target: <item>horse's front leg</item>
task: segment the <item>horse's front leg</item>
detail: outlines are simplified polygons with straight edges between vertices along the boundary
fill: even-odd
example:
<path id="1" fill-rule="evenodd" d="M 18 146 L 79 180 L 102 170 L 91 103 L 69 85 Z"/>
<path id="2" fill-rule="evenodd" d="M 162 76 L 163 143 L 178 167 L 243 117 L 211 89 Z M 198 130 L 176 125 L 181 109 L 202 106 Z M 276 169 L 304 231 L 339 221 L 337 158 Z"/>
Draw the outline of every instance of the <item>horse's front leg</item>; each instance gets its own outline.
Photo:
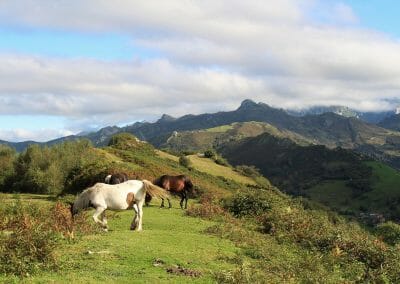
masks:
<path id="1" fill-rule="evenodd" d="M 164 206 L 164 199 L 162 198 L 160 199 L 162 200 L 160 208 L 163 208 Z"/>
<path id="2" fill-rule="evenodd" d="M 95 213 L 93 214 L 93 218 L 95 222 L 96 223 L 100 223 L 104 230 L 107 231 L 107 220 L 104 224 L 103 218 L 104 220 L 104 216 L 103 214 L 106 209 L 107 208 L 103 207 L 99 206 L 101 207 L 97 207 Z M 101 215 L 102 220 L 99 220 L 98 216 Z"/>
<path id="3" fill-rule="evenodd" d="M 182 192 L 180 204 L 181 209 L 183 209 L 183 202 L 185 198 L 185 194 L 183 193 Z"/>
<path id="4" fill-rule="evenodd" d="M 139 215 L 139 210 L 137 204 L 135 204 L 134 203 L 133 208 L 135 212 L 135 216 L 133 220 L 132 221 L 130 228 L 131 230 L 135 230 L 137 227 L 139 222 L 139 218 L 138 213 Z"/>
<path id="5" fill-rule="evenodd" d="M 140 203 L 139 201 L 138 208 L 138 219 L 139 217 L 138 223 L 138 227 L 137 231 L 142 231 L 142 226 L 143 210 L 143 201 L 141 201 Z"/>
<path id="6" fill-rule="evenodd" d="M 172 208 L 171 202 L 169 198 L 167 198 L 168 204 L 169 204 L 169 208 Z"/>
<path id="7" fill-rule="evenodd" d="M 101 215 L 101 218 L 103 225 L 107 226 L 108 222 L 107 223 L 106 211 L 104 210 Z"/>
<path id="8" fill-rule="evenodd" d="M 185 209 L 187 209 L 188 197 L 188 195 L 185 191 L 184 195 L 185 199 Z"/>

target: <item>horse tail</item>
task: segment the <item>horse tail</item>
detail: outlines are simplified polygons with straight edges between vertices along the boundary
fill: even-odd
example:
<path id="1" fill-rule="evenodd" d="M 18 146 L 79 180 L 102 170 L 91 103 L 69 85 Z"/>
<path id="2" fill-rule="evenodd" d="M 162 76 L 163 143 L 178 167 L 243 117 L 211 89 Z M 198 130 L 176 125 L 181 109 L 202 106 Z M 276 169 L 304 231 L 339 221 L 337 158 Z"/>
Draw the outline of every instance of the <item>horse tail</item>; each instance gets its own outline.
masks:
<path id="1" fill-rule="evenodd" d="M 110 174 L 106 176 L 105 181 L 106 184 L 110 184 L 110 182 L 112 175 Z"/>
<path id="2" fill-rule="evenodd" d="M 92 191 L 92 188 L 90 188 L 84 191 L 79 195 L 78 196 L 72 206 L 72 215 L 76 215 L 79 211 L 89 207 L 90 205 L 90 195 Z"/>
<path id="3" fill-rule="evenodd" d="M 168 192 L 164 189 L 154 184 L 147 180 L 142 180 L 145 192 L 151 196 L 151 197 L 162 198 L 169 198 L 169 196 Z"/>

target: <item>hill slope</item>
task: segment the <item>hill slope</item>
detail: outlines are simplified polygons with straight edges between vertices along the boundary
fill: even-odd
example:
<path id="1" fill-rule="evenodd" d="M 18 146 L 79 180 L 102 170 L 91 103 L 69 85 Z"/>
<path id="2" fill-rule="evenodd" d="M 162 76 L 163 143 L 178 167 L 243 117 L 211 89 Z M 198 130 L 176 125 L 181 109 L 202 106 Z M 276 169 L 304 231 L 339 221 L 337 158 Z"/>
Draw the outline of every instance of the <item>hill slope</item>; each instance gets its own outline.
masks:
<path id="1" fill-rule="evenodd" d="M 364 157 L 344 149 L 329 149 L 323 146 L 300 146 L 287 139 L 281 139 L 265 133 L 255 137 L 224 145 L 219 150 L 228 160 L 232 165 L 253 165 L 260 169 L 261 173 L 270 179 L 272 183 L 290 194 L 306 196 L 314 200 L 322 202 L 336 210 L 354 214 L 362 211 L 383 213 L 388 217 L 396 220 L 400 218 L 399 210 L 394 210 L 395 206 L 400 206 L 400 176 L 397 171 L 377 162 L 368 162 Z M 390 179 L 390 184 L 382 181 Z M 391 209 L 388 209 L 388 204 L 391 204 Z"/>

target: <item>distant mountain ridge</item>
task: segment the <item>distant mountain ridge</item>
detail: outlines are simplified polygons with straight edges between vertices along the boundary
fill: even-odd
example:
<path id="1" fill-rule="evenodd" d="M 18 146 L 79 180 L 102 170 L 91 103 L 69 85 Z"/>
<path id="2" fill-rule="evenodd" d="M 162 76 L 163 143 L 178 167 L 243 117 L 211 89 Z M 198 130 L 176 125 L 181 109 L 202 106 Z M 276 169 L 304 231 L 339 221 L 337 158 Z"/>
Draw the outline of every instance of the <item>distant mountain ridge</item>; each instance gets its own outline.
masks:
<path id="1" fill-rule="evenodd" d="M 117 133 L 124 132 L 132 133 L 140 139 L 147 141 L 157 147 L 162 146 L 175 131 L 179 132 L 206 129 L 239 122 L 259 121 L 267 123 L 278 129 L 285 130 L 298 134 L 315 144 L 321 144 L 333 148 L 339 146 L 345 148 L 354 149 L 374 157 L 388 162 L 400 169 L 400 143 L 398 143 L 400 132 L 388 130 L 352 117 L 346 117 L 332 113 L 325 113 L 318 115 L 293 116 L 288 114 L 286 110 L 274 108 L 264 103 L 256 103 L 251 100 L 244 100 L 237 110 L 196 115 L 191 114 L 176 118 L 164 114 L 159 120 L 153 123 L 145 122 L 140 122 L 124 127 L 115 126 L 102 128 L 98 131 L 82 136 L 68 136 L 42 143 L 37 143 L 43 145 L 52 145 L 67 140 L 86 138 L 90 139 L 96 147 L 107 145 L 110 138 Z M 23 150 L 28 144 L 36 143 L 31 141 L 16 143 L 4 142 L 14 147 L 19 151 Z"/>
<path id="2" fill-rule="evenodd" d="M 354 117 L 369 123 L 377 124 L 389 117 L 395 115 L 398 109 L 392 111 L 370 112 L 365 112 L 357 111 L 348 107 L 344 106 L 315 106 L 309 108 L 297 110 L 290 109 L 286 110 L 288 114 L 295 116 L 318 115 L 330 112 L 346 117 Z"/>
<path id="3" fill-rule="evenodd" d="M 389 129 L 397 131 L 400 131 L 400 113 L 396 113 L 396 114 L 386 118 L 378 124 L 380 126 Z"/>

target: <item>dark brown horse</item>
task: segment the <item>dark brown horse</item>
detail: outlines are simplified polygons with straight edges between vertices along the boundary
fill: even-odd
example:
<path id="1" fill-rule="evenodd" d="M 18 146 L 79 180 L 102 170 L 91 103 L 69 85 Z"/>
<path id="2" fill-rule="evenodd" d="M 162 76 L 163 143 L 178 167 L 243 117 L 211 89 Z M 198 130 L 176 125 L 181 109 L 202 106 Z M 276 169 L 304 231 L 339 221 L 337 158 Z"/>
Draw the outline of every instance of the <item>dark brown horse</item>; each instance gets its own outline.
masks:
<path id="1" fill-rule="evenodd" d="M 181 197 L 180 206 L 183 210 L 183 202 L 185 199 L 185 209 L 187 209 L 188 195 L 189 191 L 193 193 L 193 185 L 189 177 L 184 175 L 172 176 L 164 175 L 154 181 L 154 184 L 165 189 L 166 190 L 171 193 L 180 195 Z M 169 198 L 167 198 L 169 204 L 169 208 L 171 208 L 171 203 Z M 164 199 L 162 199 L 161 207 L 164 207 Z"/>
<path id="2" fill-rule="evenodd" d="M 128 180 L 128 178 L 127 174 L 123 173 L 114 173 L 116 174 L 111 174 L 106 177 L 105 179 L 105 183 L 108 184 L 117 184 L 122 183 Z"/>

